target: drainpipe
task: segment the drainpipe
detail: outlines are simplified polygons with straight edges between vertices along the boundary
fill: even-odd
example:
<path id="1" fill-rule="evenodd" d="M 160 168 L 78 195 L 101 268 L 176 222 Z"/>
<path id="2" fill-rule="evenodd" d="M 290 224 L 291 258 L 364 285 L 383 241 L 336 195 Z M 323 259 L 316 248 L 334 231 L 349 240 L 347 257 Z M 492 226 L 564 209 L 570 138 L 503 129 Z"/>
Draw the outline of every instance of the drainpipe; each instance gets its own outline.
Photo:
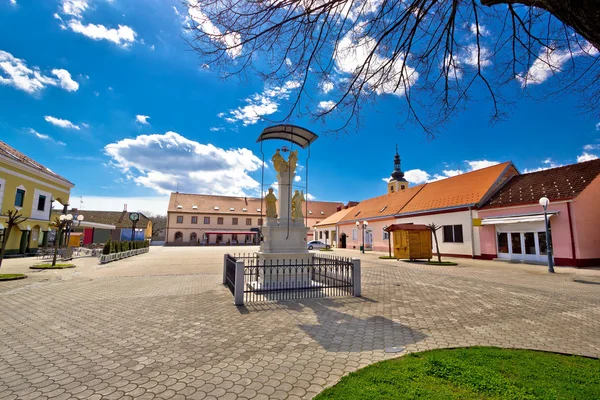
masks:
<path id="1" fill-rule="evenodd" d="M 471 233 L 471 242 L 472 254 L 472 258 L 475 258 L 475 251 L 474 234 L 473 217 L 472 210 L 472 206 L 469 206 L 470 221 Z"/>
<path id="2" fill-rule="evenodd" d="M 571 202 L 567 202 L 567 207 L 569 223 L 569 227 L 571 240 L 571 246 L 572 254 L 573 266 L 579 268 L 578 264 L 577 266 L 576 249 L 575 242 L 574 238 L 572 222 L 572 217 L 570 203 Z"/>

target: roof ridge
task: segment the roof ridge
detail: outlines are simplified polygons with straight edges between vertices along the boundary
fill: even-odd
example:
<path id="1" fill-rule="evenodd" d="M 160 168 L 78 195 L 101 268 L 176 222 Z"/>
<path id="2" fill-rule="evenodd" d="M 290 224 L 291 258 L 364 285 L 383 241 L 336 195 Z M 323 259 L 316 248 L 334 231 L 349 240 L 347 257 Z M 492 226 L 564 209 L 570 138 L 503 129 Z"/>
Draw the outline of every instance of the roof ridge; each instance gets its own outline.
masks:
<path id="1" fill-rule="evenodd" d="M 588 163 L 600 163 L 600 158 L 597 159 L 589 160 L 572 164 L 568 164 L 559 166 L 551 167 L 537 171 L 533 171 L 521 174 L 518 176 L 527 176 L 535 174 L 547 173 L 562 169 L 573 168 L 571 167 L 577 166 Z"/>

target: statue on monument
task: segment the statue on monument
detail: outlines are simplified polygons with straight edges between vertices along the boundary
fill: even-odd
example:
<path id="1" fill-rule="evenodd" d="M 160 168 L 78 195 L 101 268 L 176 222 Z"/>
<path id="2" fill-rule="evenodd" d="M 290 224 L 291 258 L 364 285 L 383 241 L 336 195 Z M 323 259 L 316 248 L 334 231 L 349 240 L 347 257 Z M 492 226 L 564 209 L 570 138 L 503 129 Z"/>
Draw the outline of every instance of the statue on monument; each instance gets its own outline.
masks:
<path id="1" fill-rule="evenodd" d="M 295 220 L 300 220 L 304 218 L 302 211 L 302 204 L 305 200 L 304 195 L 303 197 L 303 192 L 301 191 L 296 190 L 292 199 L 292 218 Z"/>
<path id="2" fill-rule="evenodd" d="M 287 171 L 287 167 L 288 165 L 287 163 L 281 155 L 279 149 L 277 149 L 275 154 L 273 155 L 272 160 L 274 167 L 278 174 L 282 172 Z"/>
<path id="3" fill-rule="evenodd" d="M 276 207 L 277 199 L 273 192 L 273 188 L 269 188 L 268 190 L 269 192 L 265 197 L 264 199 L 266 203 L 266 214 L 267 218 L 277 218 L 277 212 Z"/>
<path id="4" fill-rule="evenodd" d="M 293 175 L 295 173 L 298 157 L 298 150 L 295 150 L 290 152 L 290 155 L 288 159 L 288 164 L 289 172 L 290 170 Z"/>

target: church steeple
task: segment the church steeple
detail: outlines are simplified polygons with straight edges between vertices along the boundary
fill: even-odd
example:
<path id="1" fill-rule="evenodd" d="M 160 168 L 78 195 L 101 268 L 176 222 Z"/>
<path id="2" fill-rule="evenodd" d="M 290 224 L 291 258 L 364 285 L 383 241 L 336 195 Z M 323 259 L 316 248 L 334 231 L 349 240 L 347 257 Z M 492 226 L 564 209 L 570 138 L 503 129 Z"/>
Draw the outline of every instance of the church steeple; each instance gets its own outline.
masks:
<path id="1" fill-rule="evenodd" d="M 401 160 L 398 151 L 398 147 L 396 144 L 396 153 L 394 159 L 394 170 L 391 175 L 391 177 L 388 183 L 388 193 L 392 193 L 398 191 L 406 189 L 408 187 L 408 183 L 404 177 L 404 173 L 401 169 Z"/>

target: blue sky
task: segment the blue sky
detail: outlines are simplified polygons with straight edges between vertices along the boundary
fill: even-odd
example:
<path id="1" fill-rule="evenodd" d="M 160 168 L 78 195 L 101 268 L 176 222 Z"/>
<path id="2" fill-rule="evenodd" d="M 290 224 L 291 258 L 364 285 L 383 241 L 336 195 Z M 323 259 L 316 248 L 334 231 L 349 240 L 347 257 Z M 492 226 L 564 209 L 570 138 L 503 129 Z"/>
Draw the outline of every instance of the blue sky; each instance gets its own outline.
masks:
<path id="1" fill-rule="evenodd" d="M 166 207 L 165 195 L 179 185 L 180 191 L 232 195 L 258 195 L 260 190 L 260 147 L 254 142 L 263 128 L 273 123 L 258 119 L 254 111 L 269 111 L 268 119 L 282 118 L 295 87 L 267 87 L 257 78 L 222 80 L 189 49 L 183 39 L 184 10 L 178 0 L 0 0 L 0 139 L 75 183 L 71 205 L 78 206 L 81 195 L 86 209 L 119 208 L 127 202 L 130 209 L 160 211 Z M 309 167 L 309 193 L 317 199 L 337 201 L 360 200 L 386 192 L 384 180 L 392 171 L 395 147 L 398 143 L 403 167 L 414 184 L 512 159 L 520 172 L 580 161 L 600 156 L 600 121 L 581 113 L 575 97 L 564 96 L 552 102 L 535 100 L 546 85 L 551 85 L 556 78 L 551 76 L 529 89 L 531 96 L 517 99 L 507 119 L 493 125 L 489 124 L 489 103 L 473 102 L 431 141 L 414 125 L 399 127 L 397 111 L 405 100 L 390 94 L 380 95 L 375 104 L 365 104 L 362 125 L 353 133 L 336 137 L 323 135 L 313 144 Z M 319 134 L 328 127 L 304 118 L 292 121 Z M 330 101 L 332 94 L 315 89 L 316 101 Z M 274 169 L 267 167 L 265 185 L 274 182 Z M 265 155 L 268 160 L 276 144 L 265 144 Z M 297 185 L 303 188 L 305 168 Z M 305 165 L 306 154 L 300 154 L 300 165 Z"/>

